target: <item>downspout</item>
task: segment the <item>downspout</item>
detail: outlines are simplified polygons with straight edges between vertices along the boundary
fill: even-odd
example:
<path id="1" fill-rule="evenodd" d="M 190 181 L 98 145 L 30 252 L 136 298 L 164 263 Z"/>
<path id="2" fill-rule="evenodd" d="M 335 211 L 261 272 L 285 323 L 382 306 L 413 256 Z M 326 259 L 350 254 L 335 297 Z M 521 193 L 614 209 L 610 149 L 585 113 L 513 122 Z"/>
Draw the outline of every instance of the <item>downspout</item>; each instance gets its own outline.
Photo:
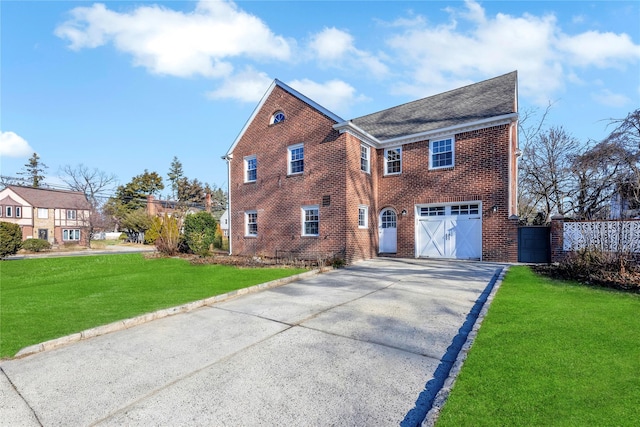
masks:
<path id="1" fill-rule="evenodd" d="M 229 255 L 232 255 L 232 225 L 231 202 L 231 166 L 230 164 L 234 154 L 227 154 L 221 158 L 226 161 L 227 165 L 227 170 L 228 174 L 227 181 L 227 204 L 228 226 L 228 237 L 229 251 Z"/>

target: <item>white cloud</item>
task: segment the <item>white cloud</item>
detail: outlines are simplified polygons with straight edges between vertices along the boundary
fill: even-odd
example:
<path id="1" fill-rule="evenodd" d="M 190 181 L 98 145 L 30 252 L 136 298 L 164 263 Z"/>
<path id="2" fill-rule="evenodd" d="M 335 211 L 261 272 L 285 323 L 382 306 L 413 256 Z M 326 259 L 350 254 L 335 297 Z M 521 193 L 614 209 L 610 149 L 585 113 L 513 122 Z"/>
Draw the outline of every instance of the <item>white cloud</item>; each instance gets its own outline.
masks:
<path id="1" fill-rule="evenodd" d="M 265 73 L 256 71 L 251 68 L 247 68 L 242 72 L 227 78 L 219 88 L 208 93 L 207 96 L 212 99 L 236 99 L 245 102 L 258 102 L 262 97 L 273 80 Z"/>
<path id="2" fill-rule="evenodd" d="M 107 9 L 104 4 L 97 3 L 89 7 L 77 7 L 70 11 L 71 18 L 56 28 L 55 33 L 58 37 L 68 40 L 70 49 L 94 48 L 111 43 L 120 51 L 131 54 L 135 65 L 144 67 L 155 73 L 184 77 L 195 75 L 210 77 L 223 77 L 231 74 L 233 67 L 229 60 L 241 56 L 257 60 L 270 59 L 287 61 L 291 54 L 290 42 L 283 37 L 274 34 L 262 20 L 239 9 L 232 1 L 204 1 L 199 2 L 194 12 L 184 13 L 155 5 L 138 7 L 128 12 L 118 12 Z"/>
<path id="3" fill-rule="evenodd" d="M 635 45 L 631 39 L 627 34 L 616 34 L 609 32 L 604 33 L 592 31 L 588 31 L 574 36 L 562 35 L 558 43 L 558 49 L 569 54 L 569 60 L 572 64 L 580 66 L 595 66 L 599 68 L 619 67 L 626 63 L 637 63 L 640 59 L 640 45 Z"/>
<path id="4" fill-rule="evenodd" d="M 397 93 L 425 96 L 454 88 L 466 83 L 512 71 L 518 69 L 520 93 L 543 105 L 556 97 L 566 84 L 582 80 L 576 68 L 587 66 L 610 67 L 626 63 L 638 63 L 640 58 L 639 46 L 634 44 L 626 34 L 587 32 L 576 35 L 565 34 L 554 15 L 535 16 L 530 14 L 515 16 L 499 13 L 494 16 L 486 16 L 485 10 L 475 1 L 465 1 L 465 10 L 447 9 L 452 17 L 448 23 L 437 25 L 421 25 L 415 26 L 416 19 L 401 33 L 390 38 L 387 43 L 396 51 L 397 58 L 409 72 L 408 78 L 394 86 Z"/>
<path id="5" fill-rule="evenodd" d="M 354 44 L 354 38 L 347 32 L 331 27 L 333 28 L 326 28 L 313 36 L 309 44 L 310 51 L 320 63 L 321 67 L 351 68 L 378 77 L 383 77 L 389 73 L 388 68 L 379 58 L 368 52 L 356 48 Z"/>
<path id="6" fill-rule="evenodd" d="M 318 104 L 339 115 L 345 115 L 353 104 L 367 100 L 366 97 L 357 95 L 354 87 L 343 81 L 339 80 L 331 80 L 324 83 L 318 83 L 308 79 L 294 80 L 287 84 L 297 91 L 318 103 Z"/>
<path id="7" fill-rule="evenodd" d="M 599 91 L 591 94 L 592 99 L 601 104 L 608 107 L 623 107 L 631 104 L 631 99 L 624 94 L 614 93 L 607 89 L 603 89 Z"/>
<path id="8" fill-rule="evenodd" d="M 24 157 L 29 156 L 35 152 L 30 146 L 26 140 L 15 133 L 10 131 L 0 131 L 0 155 L 8 157 Z"/>

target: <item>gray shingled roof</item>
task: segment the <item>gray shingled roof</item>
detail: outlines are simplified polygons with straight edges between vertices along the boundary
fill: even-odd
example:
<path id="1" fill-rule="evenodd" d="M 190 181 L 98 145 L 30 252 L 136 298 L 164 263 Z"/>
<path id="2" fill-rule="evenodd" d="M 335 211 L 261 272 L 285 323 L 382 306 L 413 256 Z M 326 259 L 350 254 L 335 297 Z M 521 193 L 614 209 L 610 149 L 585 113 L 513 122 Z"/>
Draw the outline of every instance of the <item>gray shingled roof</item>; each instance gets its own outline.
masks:
<path id="1" fill-rule="evenodd" d="M 352 123 L 381 141 L 401 136 L 410 135 L 463 124 L 516 112 L 516 95 L 517 71 L 484 81 L 408 103 L 351 120 Z"/>
<path id="2" fill-rule="evenodd" d="M 28 187 L 14 186 L 7 186 L 18 195 L 27 201 L 31 206 L 45 208 L 80 209 L 90 209 L 90 206 L 85 196 L 82 192 L 49 189 Z"/>

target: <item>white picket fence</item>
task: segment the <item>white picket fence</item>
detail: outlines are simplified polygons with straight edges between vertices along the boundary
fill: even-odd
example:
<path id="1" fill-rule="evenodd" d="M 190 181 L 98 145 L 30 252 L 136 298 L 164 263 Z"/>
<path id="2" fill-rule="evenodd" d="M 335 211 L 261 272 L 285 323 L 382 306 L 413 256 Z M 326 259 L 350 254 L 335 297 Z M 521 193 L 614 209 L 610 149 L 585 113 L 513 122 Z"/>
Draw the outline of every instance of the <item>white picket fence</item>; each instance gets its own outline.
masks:
<path id="1" fill-rule="evenodd" d="M 574 251 L 589 248 L 594 248 L 605 252 L 640 253 L 640 221 L 636 220 L 627 220 L 623 221 L 595 221 L 573 222 L 565 222 L 563 232 L 563 247 L 564 251 Z"/>

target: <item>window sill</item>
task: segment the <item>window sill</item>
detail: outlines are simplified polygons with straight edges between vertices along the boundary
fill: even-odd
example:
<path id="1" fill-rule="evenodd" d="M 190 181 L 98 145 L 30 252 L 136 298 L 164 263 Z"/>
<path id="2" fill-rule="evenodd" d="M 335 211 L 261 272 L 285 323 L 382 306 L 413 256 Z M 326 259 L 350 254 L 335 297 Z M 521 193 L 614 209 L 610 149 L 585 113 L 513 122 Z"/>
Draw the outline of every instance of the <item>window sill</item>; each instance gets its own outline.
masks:
<path id="1" fill-rule="evenodd" d="M 298 172 L 300 173 L 287 174 L 286 177 L 287 178 L 297 177 L 305 175 L 304 174 L 304 172 Z"/>
<path id="2" fill-rule="evenodd" d="M 396 177 L 401 176 L 402 173 L 401 172 L 399 173 L 385 174 L 384 173 L 383 178 L 390 177 Z"/>
<path id="3" fill-rule="evenodd" d="M 301 235 L 302 238 L 318 238 L 321 236 L 317 235 Z"/>
<path id="4" fill-rule="evenodd" d="M 248 238 L 251 239 L 256 238 L 259 236 L 257 235 L 245 235 L 244 238 Z"/>
<path id="5" fill-rule="evenodd" d="M 244 184 L 256 184 L 257 182 L 257 180 L 253 181 L 245 181 Z"/>

